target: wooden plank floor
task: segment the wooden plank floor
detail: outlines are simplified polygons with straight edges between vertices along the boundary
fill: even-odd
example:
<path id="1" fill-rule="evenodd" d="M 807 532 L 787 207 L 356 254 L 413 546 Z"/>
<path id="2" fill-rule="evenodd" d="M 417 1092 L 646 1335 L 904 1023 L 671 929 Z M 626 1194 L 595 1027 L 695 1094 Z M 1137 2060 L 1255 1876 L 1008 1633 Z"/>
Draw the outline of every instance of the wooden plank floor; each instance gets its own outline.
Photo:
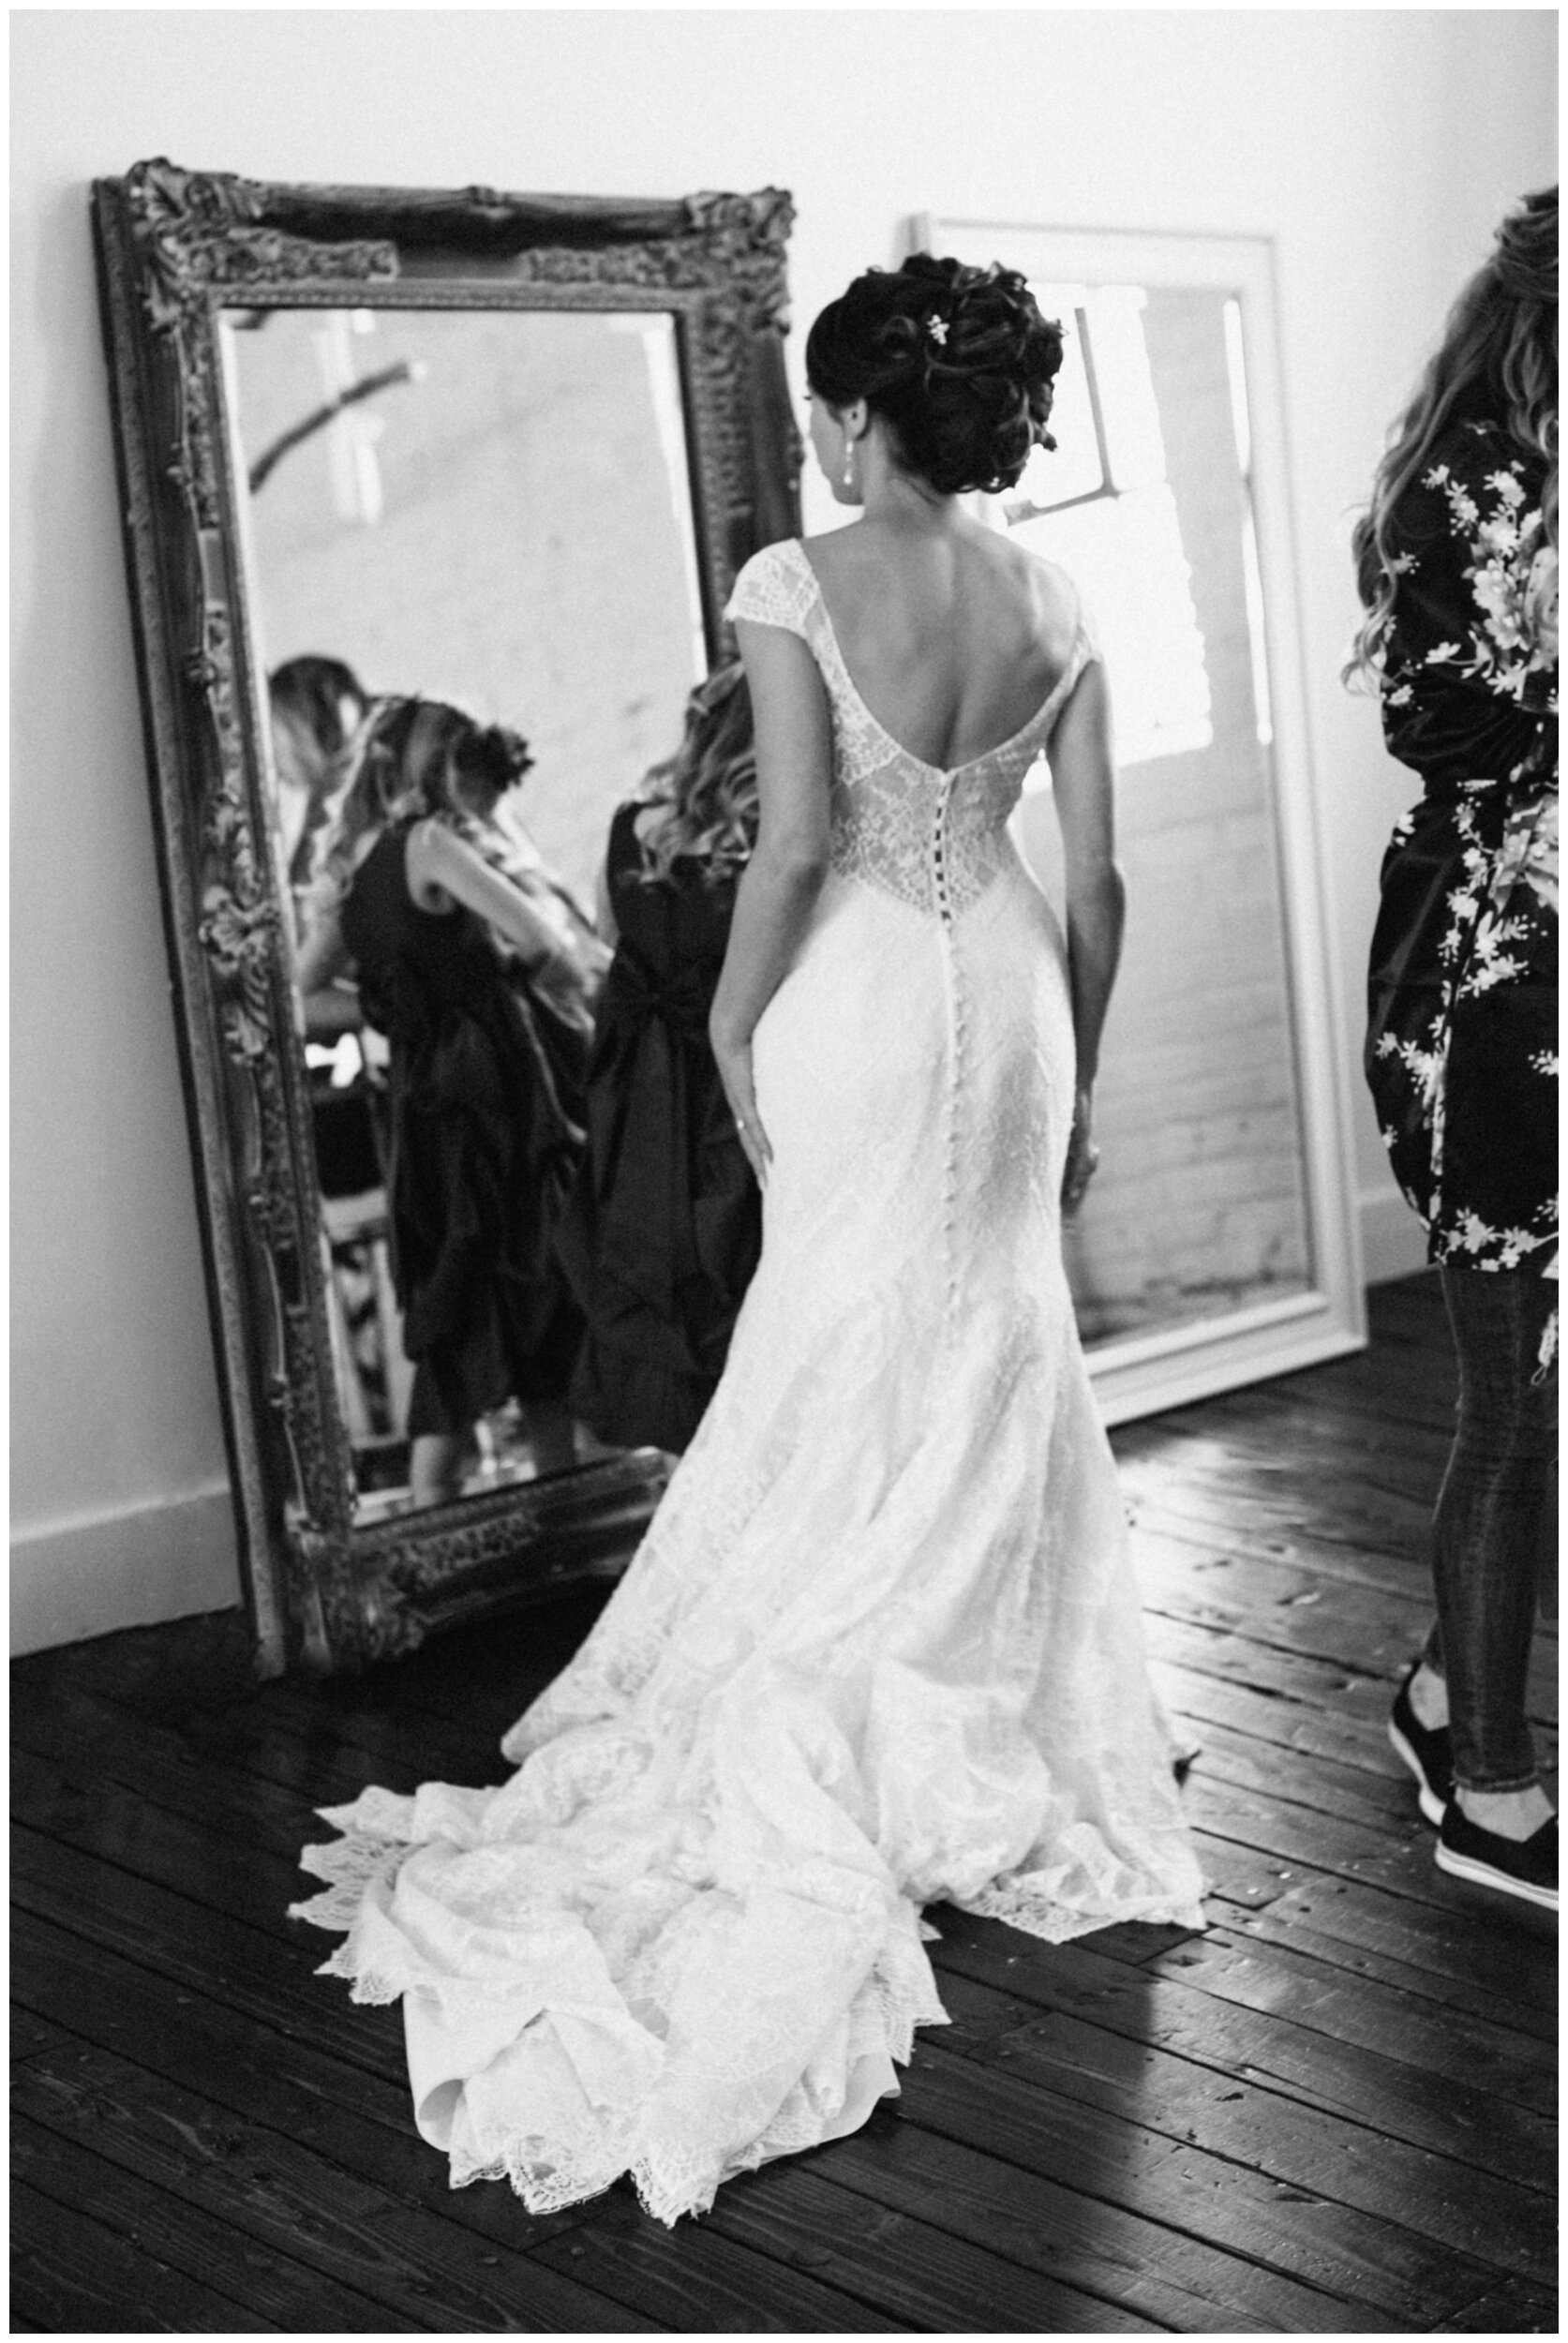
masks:
<path id="1" fill-rule="evenodd" d="M 1206 1935 L 1123 1927 L 1061 1948 L 944 1910 L 934 1956 L 952 2024 L 921 2036 L 903 2092 L 855 2137 L 727 2186 L 709 2217 L 666 2232 L 621 2188 L 565 2215 L 535 2219 L 500 2185 L 455 2192 L 411 2125 L 397 2010 L 351 2007 L 341 1985 L 312 1977 L 329 1940 L 284 1917 L 314 1808 L 373 1783 L 500 1780 L 500 1731 L 575 1648 L 603 1597 L 590 1591 L 460 1634 L 357 1682 L 252 1684 L 235 1615 L 100 1639 L 13 1666 L 13 2325 L 25 2331 L 1555 2332 L 1555 1921 L 1447 1882 L 1383 1733 L 1392 1679 L 1425 1624 L 1424 1529 L 1450 1425 L 1451 1377 L 1439 1296 L 1426 1277 L 1374 1292 L 1372 1351 L 1118 1432 L 1162 1690 L 1199 1751 L 1186 1792 L 1212 1883 Z M 1533 1706 L 1553 1745 L 1555 1642 L 1541 1640 Z"/>

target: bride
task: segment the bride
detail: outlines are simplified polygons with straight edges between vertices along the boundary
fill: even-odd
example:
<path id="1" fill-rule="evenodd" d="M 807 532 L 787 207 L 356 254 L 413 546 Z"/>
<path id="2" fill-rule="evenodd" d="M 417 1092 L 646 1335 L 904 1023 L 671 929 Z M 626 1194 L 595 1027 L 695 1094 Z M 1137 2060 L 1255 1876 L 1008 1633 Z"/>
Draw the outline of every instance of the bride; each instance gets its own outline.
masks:
<path id="1" fill-rule="evenodd" d="M 1057 1942 L 1122 1920 L 1202 1925 L 1200 1883 L 1143 1657 L 1136 1590 L 1112 1455 L 1094 1407 L 1060 1257 L 1060 1216 L 1090 1177 L 1092 1081 L 1121 933 L 1107 689 L 1071 583 L 966 514 L 963 493 L 1011 485 L 1046 426 L 1062 343 L 1015 273 L 923 258 L 861 276 L 816 320 L 807 346 L 814 449 L 857 527 L 768 547 L 742 570 L 730 605 L 754 699 L 761 820 L 712 1016 L 713 1048 L 765 1199 L 764 1246 L 720 1386 L 635 1559 L 579 1654 L 502 1742 L 518 1769 L 502 1787 L 371 1791 L 325 1817 L 347 1835 L 303 1859 L 330 1888 L 299 1910 L 347 1939 L 326 1964 L 365 2002 L 403 1998 L 416 2121 L 461 2182 L 505 2175 L 534 2212 L 585 2199 L 626 2172 L 662 2220 L 706 2208 L 726 2176 L 853 2130 L 896 2084 L 916 2024 L 943 2022 L 919 1912 L 943 1900 Z M 1006 828 L 1027 768 L 1048 751 L 1066 853 L 1067 944 Z"/>

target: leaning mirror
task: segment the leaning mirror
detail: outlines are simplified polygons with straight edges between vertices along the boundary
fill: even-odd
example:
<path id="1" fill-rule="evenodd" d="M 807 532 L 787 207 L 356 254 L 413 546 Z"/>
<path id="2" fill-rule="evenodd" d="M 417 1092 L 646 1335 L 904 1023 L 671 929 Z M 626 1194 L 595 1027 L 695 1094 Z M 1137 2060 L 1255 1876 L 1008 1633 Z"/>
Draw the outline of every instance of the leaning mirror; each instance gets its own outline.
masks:
<path id="1" fill-rule="evenodd" d="M 1057 451 L 1037 450 L 1016 490 L 985 503 L 989 519 L 1071 574 L 1096 618 L 1117 713 L 1120 850 L 1128 893 L 1127 939 L 1096 1091 L 1101 1169 L 1066 1238 L 1068 1275 L 1102 1411 L 1113 1423 L 1358 1348 L 1366 1336 L 1351 1187 L 1346 1090 L 1321 906 L 1316 818 L 1298 662 L 1270 252 L 1262 240 L 1073 231 L 919 218 L 911 245 L 981 264 L 998 257 L 1025 272 L 1043 308 L 1064 325 L 1067 351 L 1052 422 Z M 1017 814 L 1020 849 L 1059 902 L 1059 861 L 1043 764 Z"/>
<path id="2" fill-rule="evenodd" d="M 395 1255 L 410 1226 L 391 1202 L 405 1090 L 442 1079 L 429 1062 L 389 1067 L 388 1019 L 351 957 L 337 966 L 317 948 L 346 805 L 367 740 L 425 739 L 436 721 L 505 742 L 526 785 L 504 790 L 488 845 L 560 941 L 563 965 L 592 968 L 592 903 L 611 814 L 679 739 L 685 698 L 721 651 L 722 609 L 735 571 L 757 545 L 795 530 L 797 444 L 784 387 L 784 250 L 791 207 L 779 191 L 651 203 L 273 187 L 152 163 L 95 187 L 95 216 L 160 864 L 242 1555 L 261 1665 L 347 1666 L 410 1648 L 432 1626 L 559 1583 L 625 1550 L 654 1505 L 667 1468 L 657 1450 L 607 1451 L 571 1419 L 564 1377 L 538 1347 L 527 1395 L 486 1408 L 457 1439 L 429 1433 L 450 1397 L 411 1363 Z"/>

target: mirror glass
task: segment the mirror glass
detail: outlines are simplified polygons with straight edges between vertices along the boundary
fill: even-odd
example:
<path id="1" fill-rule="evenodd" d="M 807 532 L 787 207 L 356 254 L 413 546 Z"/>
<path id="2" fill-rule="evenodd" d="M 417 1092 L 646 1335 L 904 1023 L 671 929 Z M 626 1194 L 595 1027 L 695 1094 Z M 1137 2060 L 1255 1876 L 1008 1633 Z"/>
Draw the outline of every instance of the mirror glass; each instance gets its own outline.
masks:
<path id="1" fill-rule="evenodd" d="M 1051 425 L 1058 452 L 1037 450 L 1018 487 L 993 502 L 993 517 L 1078 581 L 1103 647 L 1115 710 L 1121 858 L 1127 884 L 1127 938 L 1095 1096 L 1101 1166 L 1065 1243 L 1081 1332 L 1089 1346 L 1129 1341 L 1307 1291 L 1314 1276 L 1275 808 L 1274 737 L 1252 482 L 1253 455 L 1239 294 L 1217 287 L 1034 282 L 1039 305 L 1064 326 L 1067 349 Z M 1017 813 L 1021 848 L 1059 907 L 1060 859 L 1043 766 Z"/>
<path id="2" fill-rule="evenodd" d="M 611 815 L 679 740 L 683 702 L 707 664 L 675 321 L 668 313 L 378 308 L 229 309 L 221 334 L 252 649 L 260 674 L 292 673 L 292 694 L 274 694 L 269 779 L 280 889 L 301 951 L 321 904 L 325 862 L 366 708 L 384 695 L 419 695 L 522 735 L 532 766 L 494 809 L 511 853 L 569 937 L 588 933 Z M 409 1432 L 412 1383 L 395 1284 L 386 1177 L 394 1135 L 387 1040 L 366 1015 L 350 967 L 300 1009 L 310 1079 L 337 1393 L 354 1450 L 360 1521 L 411 1509 Z M 478 1422 L 453 1493 L 478 1494 L 606 1453 L 564 1417 L 564 1392 L 527 1408 L 512 1401 Z"/>

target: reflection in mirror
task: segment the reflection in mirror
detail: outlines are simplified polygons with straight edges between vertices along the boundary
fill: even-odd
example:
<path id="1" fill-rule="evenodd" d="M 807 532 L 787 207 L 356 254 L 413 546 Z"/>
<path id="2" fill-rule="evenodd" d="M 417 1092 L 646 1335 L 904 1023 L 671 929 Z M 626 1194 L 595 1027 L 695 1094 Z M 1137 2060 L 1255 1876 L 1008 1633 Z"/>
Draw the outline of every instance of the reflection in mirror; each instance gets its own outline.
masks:
<path id="1" fill-rule="evenodd" d="M 1067 328 L 1067 352 L 1052 422 L 1059 452 L 1038 450 L 998 516 L 1029 548 L 1062 564 L 1080 586 L 1103 645 L 1116 709 L 1120 854 L 1129 890 L 1127 942 L 1095 1097 L 1101 1167 L 1065 1244 L 1083 1337 L 1092 1345 L 1138 1337 L 1307 1291 L 1312 1277 L 1303 1136 L 1277 845 L 1268 666 L 1252 500 L 1250 436 L 1239 298 L 1222 288 L 1032 282 L 1040 306 Z M 1040 769 L 1018 815 L 1022 850 L 1060 905 L 1059 855 Z"/>
<path id="2" fill-rule="evenodd" d="M 566 1405 L 578 1327 L 546 1234 L 581 1155 L 582 1082 L 595 993 L 607 960 L 591 914 L 612 814 L 679 740 L 683 702 L 707 665 L 674 321 L 663 312 L 419 310 L 228 310 L 224 364 L 239 478 L 249 489 L 243 534 L 253 650 L 271 685 L 273 835 L 281 900 L 291 908 L 311 1096 L 335 1382 L 353 1453 L 360 1523 L 563 1469 L 608 1453 Z M 493 1097 L 482 1113 L 454 1053 L 478 1047 Z M 440 811 L 445 834 L 427 859 L 420 812 Z M 413 1010 L 406 997 L 411 956 L 426 992 Z M 445 1039 L 426 1029 L 439 994 Z"/>

